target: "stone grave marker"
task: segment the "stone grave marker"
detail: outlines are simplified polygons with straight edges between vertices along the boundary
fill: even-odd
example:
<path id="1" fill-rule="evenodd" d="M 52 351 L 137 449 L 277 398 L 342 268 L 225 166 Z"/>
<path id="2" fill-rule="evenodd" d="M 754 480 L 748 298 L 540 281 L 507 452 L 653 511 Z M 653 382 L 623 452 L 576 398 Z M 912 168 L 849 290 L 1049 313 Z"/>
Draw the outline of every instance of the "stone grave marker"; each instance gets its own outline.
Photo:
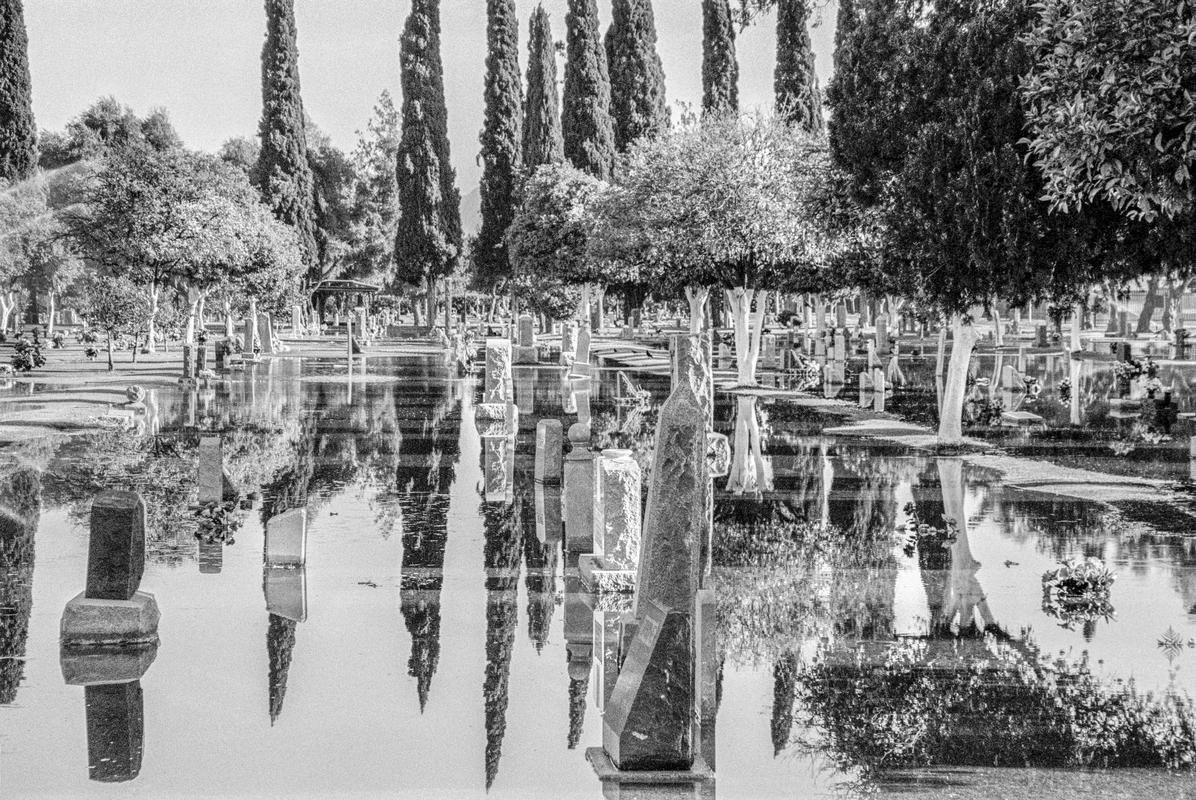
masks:
<path id="1" fill-rule="evenodd" d="M 695 701 L 693 613 L 668 609 L 655 602 L 649 602 L 642 615 L 603 718 L 603 747 L 616 767 L 626 771 L 669 770 L 688 770 L 694 763 L 693 732 Z"/>
<path id="2" fill-rule="evenodd" d="M 273 517 L 267 521 L 266 532 L 266 563 L 268 567 L 294 568 L 304 566 L 306 558 L 306 510 L 302 508 L 294 508 Z"/>
<path id="3" fill-rule="evenodd" d="M 223 452 L 220 436 L 201 436 L 199 446 L 198 459 L 199 481 L 198 502 L 202 505 L 223 502 L 224 496 Z"/>
<path id="4" fill-rule="evenodd" d="M 486 340 L 486 362 L 484 403 L 507 403 L 514 401 L 512 380 L 511 361 L 512 355 L 510 342 L 504 339 L 491 338 Z"/>
<path id="5" fill-rule="evenodd" d="M 185 381 L 192 381 L 196 378 L 194 351 L 194 346 L 189 344 L 182 345 L 182 379 Z"/>
<path id="6" fill-rule="evenodd" d="M 258 330 L 261 342 L 261 351 L 263 355 L 274 355 L 277 351 L 277 343 L 274 336 L 271 316 L 267 313 L 262 312 L 258 316 Z"/>
<path id="7" fill-rule="evenodd" d="M 534 479 L 536 483 L 559 485 L 562 479 L 563 461 L 563 431 L 560 419 L 542 419 L 537 424 L 536 433 Z"/>
<path id="8" fill-rule="evenodd" d="M 568 367 L 572 365 L 576 357 L 578 333 L 578 326 L 576 321 L 568 321 L 562 327 L 560 365 Z"/>
<path id="9" fill-rule="evenodd" d="M 568 433 L 571 448 L 563 464 L 564 482 L 566 551 L 571 554 L 586 553 L 592 551 L 594 523 L 595 458 L 590 449 L 590 427 L 579 422 L 570 427 Z"/>
<path id="10" fill-rule="evenodd" d="M 608 449 L 603 451 L 597 462 L 598 505 L 595 509 L 595 523 L 593 551 L 579 559 L 579 568 L 588 588 L 597 591 L 633 591 L 635 584 L 635 573 L 639 563 L 641 538 L 641 471 L 629 450 Z"/>

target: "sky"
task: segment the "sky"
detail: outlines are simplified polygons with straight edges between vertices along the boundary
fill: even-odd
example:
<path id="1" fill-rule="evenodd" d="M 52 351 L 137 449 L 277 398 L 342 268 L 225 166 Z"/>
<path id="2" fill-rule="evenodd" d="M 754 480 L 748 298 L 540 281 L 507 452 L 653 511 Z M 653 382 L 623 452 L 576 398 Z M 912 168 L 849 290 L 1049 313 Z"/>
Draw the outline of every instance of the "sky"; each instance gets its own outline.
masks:
<path id="1" fill-rule="evenodd" d="M 166 108 L 186 145 L 212 151 L 230 137 L 255 135 L 260 114 L 260 53 L 265 31 L 265 14 L 261 0 L 32 0 L 25 4 L 36 120 L 40 129 L 58 130 L 98 97 L 112 95 L 142 115 L 158 105 Z M 398 41 L 411 0 L 296 0 L 301 83 L 306 112 L 339 148 L 351 151 L 384 88 L 400 101 Z M 485 49 L 485 0 L 442 0 L 443 51 L 451 146 L 462 195 L 472 192 L 480 178 L 478 134 L 481 128 Z M 654 6 L 670 104 L 701 105 L 701 0 L 655 0 Z M 742 34 L 739 43 L 741 107 L 770 107 L 775 53 L 774 19 L 768 18 Z M 830 73 L 835 8 L 832 2 L 812 29 L 818 71 L 824 84 Z M 552 19 L 554 38 L 564 40 L 566 0 L 542 0 Z M 538 0 L 519 0 L 521 62 L 526 66 L 527 19 Z M 602 32 L 610 22 L 610 0 L 598 0 Z"/>

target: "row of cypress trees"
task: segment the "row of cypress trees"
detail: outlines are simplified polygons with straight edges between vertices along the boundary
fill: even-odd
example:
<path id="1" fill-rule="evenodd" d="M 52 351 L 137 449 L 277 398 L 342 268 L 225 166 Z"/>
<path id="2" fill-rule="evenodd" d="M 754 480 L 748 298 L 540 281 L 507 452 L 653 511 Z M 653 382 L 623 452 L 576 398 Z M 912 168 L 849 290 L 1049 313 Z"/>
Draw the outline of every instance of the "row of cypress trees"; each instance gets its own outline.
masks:
<path id="1" fill-rule="evenodd" d="M 548 16 L 541 6 L 531 16 L 526 100 L 523 95 L 518 59 L 518 25 L 514 0 L 487 0 L 487 40 L 484 128 L 481 134 L 482 180 L 482 227 L 474 247 L 481 282 L 493 285 L 511 274 L 503 238 L 513 215 L 521 179 L 540 165 L 567 161 L 602 180 L 611 178 L 616 156 L 638 138 L 662 134 L 671 124 L 651 0 L 613 0 L 611 25 L 602 40 L 596 0 L 568 0 L 566 61 L 563 100 L 557 101 L 555 45 Z M 395 277 L 406 283 L 427 283 L 452 272 L 463 252 L 459 195 L 450 156 L 440 39 L 440 0 L 414 0 L 401 37 L 402 132 L 397 161 L 399 217 L 395 254 Z M 319 280 L 313 181 L 307 152 L 293 0 L 264 0 L 268 30 L 262 53 L 261 193 L 278 218 L 297 230 L 311 282 Z M 38 163 L 22 0 L 0 0 L 0 179 L 19 180 L 32 174 Z M 778 9 L 778 59 L 775 81 L 778 108 L 809 130 L 822 129 L 821 102 L 807 27 L 810 0 L 771 0 Z M 717 114 L 738 107 L 735 24 L 729 0 L 704 0 L 703 110 Z"/>

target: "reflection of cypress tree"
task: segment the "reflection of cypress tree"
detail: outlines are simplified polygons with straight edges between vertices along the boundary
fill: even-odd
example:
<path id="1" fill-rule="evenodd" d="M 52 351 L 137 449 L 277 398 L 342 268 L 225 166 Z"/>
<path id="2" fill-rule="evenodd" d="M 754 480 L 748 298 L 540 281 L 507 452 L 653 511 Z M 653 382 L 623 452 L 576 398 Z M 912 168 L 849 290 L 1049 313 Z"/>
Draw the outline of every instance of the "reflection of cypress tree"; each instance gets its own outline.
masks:
<path id="1" fill-rule="evenodd" d="M 0 705 L 14 703 L 18 687 L 22 679 L 29 623 L 32 607 L 32 577 L 34 562 L 34 538 L 40 514 L 41 479 L 38 471 L 26 468 L 13 473 L 0 486 Z"/>
<path id="2" fill-rule="evenodd" d="M 793 712 L 796 694 L 796 677 L 799 666 L 796 653 L 788 652 L 779 657 L 774 666 L 774 695 L 771 722 L 771 733 L 774 750 L 774 756 L 779 755 L 789 742 L 794 716 Z"/>
<path id="3" fill-rule="evenodd" d="M 295 641 L 296 622 L 271 614 L 269 618 L 269 625 L 267 635 L 267 645 L 269 665 L 269 710 L 272 725 L 280 716 L 285 698 L 288 673 Z"/>
<path id="4" fill-rule="evenodd" d="M 448 533 L 449 490 L 453 482 L 459 452 L 460 411 L 458 405 L 446 410 L 436 403 L 431 408 L 405 409 L 405 417 L 420 419 L 422 436 L 406 436 L 402 456 L 395 470 L 395 483 L 403 516 L 403 557 L 400 584 L 400 609 L 413 644 L 407 673 L 416 680 L 421 713 L 426 706 L 432 679 L 437 669 L 440 650 L 440 594 L 443 583 L 444 557 Z"/>
<path id="5" fill-rule="evenodd" d="M 505 714 L 508 702 L 508 688 L 510 666 L 517 623 L 517 582 L 523 546 L 519 512 L 522 502 L 509 505 L 487 504 L 483 506 L 486 539 L 484 548 L 487 596 L 487 634 L 486 643 L 487 661 L 483 689 L 487 740 L 485 753 L 487 790 L 492 784 L 497 774 L 502 742 L 505 732 Z"/>
<path id="6" fill-rule="evenodd" d="M 569 688 L 569 728 L 567 744 L 568 749 L 575 749 L 580 740 L 584 724 L 589 678 L 588 672 L 584 678 L 571 678 Z"/>

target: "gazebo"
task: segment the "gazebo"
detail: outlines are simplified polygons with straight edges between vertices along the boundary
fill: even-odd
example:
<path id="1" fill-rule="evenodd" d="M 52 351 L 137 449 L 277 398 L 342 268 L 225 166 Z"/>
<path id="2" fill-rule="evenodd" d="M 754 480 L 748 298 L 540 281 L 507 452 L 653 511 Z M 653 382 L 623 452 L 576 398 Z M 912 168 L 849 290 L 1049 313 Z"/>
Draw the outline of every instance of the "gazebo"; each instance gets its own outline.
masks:
<path id="1" fill-rule="evenodd" d="M 360 281 L 347 279 L 322 280 L 310 291 L 310 299 L 320 318 L 323 318 L 324 305 L 328 298 L 336 296 L 347 296 L 349 308 L 358 305 L 364 305 L 368 311 L 371 297 L 381 291 L 381 287 Z"/>

